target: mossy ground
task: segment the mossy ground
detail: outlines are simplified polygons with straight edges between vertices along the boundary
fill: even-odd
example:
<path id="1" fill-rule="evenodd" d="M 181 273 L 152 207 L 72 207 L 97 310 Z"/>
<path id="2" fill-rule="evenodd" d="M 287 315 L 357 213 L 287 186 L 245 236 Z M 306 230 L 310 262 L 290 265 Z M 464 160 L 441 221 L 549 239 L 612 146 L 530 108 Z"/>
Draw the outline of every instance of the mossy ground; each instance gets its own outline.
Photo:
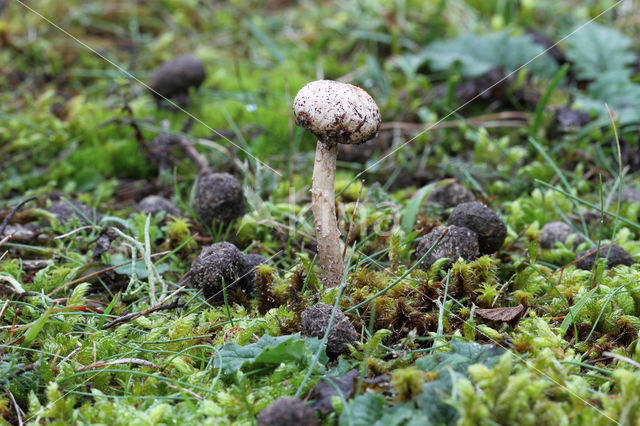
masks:
<path id="1" fill-rule="evenodd" d="M 573 262 L 580 251 L 615 242 L 640 262 L 640 203 L 618 201 L 621 188 L 638 188 L 640 102 L 638 24 L 624 2 L 437 1 L 387 0 L 329 2 L 164 0 L 123 2 L 43 0 L 0 4 L 0 223 L 20 201 L 36 197 L 18 210 L 9 223 L 25 229 L 0 242 L 0 422 L 70 424 L 253 424 L 257 414 L 279 396 L 305 396 L 327 373 L 339 377 L 355 367 L 363 379 L 350 395 L 330 399 L 336 411 L 318 418 L 324 424 L 408 424 L 413 421 L 468 424 L 640 424 L 640 265 L 608 267 L 603 259 L 591 270 L 578 270 Z M 371 152 L 339 160 L 336 184 L 338 213 L 347 248 L 347 272 L 342 289 L 322 289 L 315 263 L 309 187 L 315 140 L 292 123 L 291 99 L 303 84 L 318 78 L 338 79 L 364 87 L 380 105 L 384 124 Z M 427 272 L 415 267 L 419 238 L 446 221 L 449 211 L 426 201 L 432 182 L 455 179 L 501 216 L 507 225 L 507 239 L 497 253 L 466 262 L 437 261 Z M 191 206 L 198 168 L 178 146 L 161 162 L 153 154 L 151 141 L 163 131 L 183 135 L 215 170 L 235 174 L 243 184 L 249 212 L 230 224 L 213 227 L 197 218 Z M 262 254 L 272 264 L 257 269 L 254 296 L 234 290 L 224 294 L 226 305 L 212 306 L 189 284 L 188 270 L 202 248 L 219 241 L 231 241 L 244 252 Z M 182 111 L 158 106 L 142 85 L 160 63 L 182 53 L 193 53 L 205 63 L 207 78 Z M 329 363 L 318 341 L 299 337 L 301 311 L 320 301 L 344 310 L 361 337 L 349 354 Z M 548 250 L 538 247 L 543 224 L 564 220 L 583 238 Z M 529 30 L 557 41 L 596 15 L 598 19 L 558 46 L 556 59 L 548 55 L 508 75 L 544 49 L 531 41 Z M 179 207 L 182 217 L 140 214 L 136 203 L 149 194 L 165 195 Z M 58 199 L 82 201 L 98 214 L 63 222 L 46 210 Z M 554 118 L 560 107 L 586 111 L 587 120 L 567 129 Z M 507 321 L 494 321 L 483 309 L 518 307 L 524 311 Z M 484 356 L 489 345 L 498 345 L 504 352 Z M 461 340 L 486 346 L 456 346 Z M 65 30 L 64 34 L 34 10 Z"/>

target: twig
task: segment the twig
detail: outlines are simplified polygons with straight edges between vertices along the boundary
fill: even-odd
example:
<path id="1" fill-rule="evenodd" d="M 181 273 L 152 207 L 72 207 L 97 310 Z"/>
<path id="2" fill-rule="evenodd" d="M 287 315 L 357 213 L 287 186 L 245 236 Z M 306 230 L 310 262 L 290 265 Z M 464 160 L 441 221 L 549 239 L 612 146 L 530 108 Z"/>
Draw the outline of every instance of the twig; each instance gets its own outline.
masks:
<path id="1" fill-rule="evenodd" d="M 98 361 L 91 364 L 85 366 L 81 366 L 76 369 L 77 372 L 95 369 L 109 366 L 113 365 L 124 364 L 134 364 L 143 366 L 148 367 L 154 369 L 161 369 L 161 367 L 149 361 L 137 358 L 124 358 L 111 361 Z"/>
<path id="2" fill-rule="evenodd" d="M 131 260 L 126 262 L 116 265 L 111 266 L 95 272 L 88 274 L 77 279 L 69 282 L 60 287 L 56 288 L 46 295 L 50 297 L 53 295 L 64 289 L 87 280 L 88 279 L 93 277 L 110 271 L 133 263 Z M 155 257 L 165 255 L 171 251 L 164 251 L 158 253 L 152 254 L 151 257 Z M 145 259 L 141 257 L 135 260 L 136 262 Z"/>
<path id="3" fill-rule="evenodd" d="M 87 229 L 103 229 L 99 226 L 93 225 L 87 225 L 75 229 L 67 233 L 54 237 L 54 240 L 59 239 L 63 239 L 76 233 Z"/>
<path id="4" fill-rule="evenodd" d="M 9 299 L 7 299 L 4 304 L 2 308 L 1 310 L 0 308 L 0 319 L 2 319 L 8 307 L 9 303 Z"/>
<path id="5" fill-rule="evenodd" d="M 180 136 L 177 139 L 178 144 L 183 151 L 197 166 L 201 171 L 205 171 L 210 170 L 210 166 L 208 162 L 195 148 L 193 142 L 185 137 Z"/>
<path id="6" fill-rule="evenodd" d="M 133 130 L 136 138 L 140 146 L 145 152 L 148 156 L 150 153 L 148 147 L 147 142 L 142 133 L 142 132 L 135 119 L 134 114 L 132 109 L 126 101 L 122 109 L 126 113 L 130 116 L 128 123 Z"/>
<path id="7" fill-rule="evenodd" d="M 9 213 L 4 219 L 2 223 L 1 225 L 0 223 L 0 234 L 1 236 L 4 232 L 6 227 L 17 211 L 26 203 L 36 199 L 37 198 L 36 196 L 32 196 L 20 202 L 15 206 L 13 207 Z"/>
<path id="8" fill-rule="evenodd" d="M 12 277 L 7 275 L 0 275 L 0 280 L 3 281 L 8 282 L 14 288 L 16 292 L 20 294 L 25 292 L 24 288 L 23 288 L 19 282 Z"/>
<path id="9" fill-rule="evenodd" d="M 181 291 L 185 287 L 181 287 L 163 299 L 157 304 L 142 311 L 137 312 L 128 314 L 121 316 L 110 322 L 103 325 L 102 329 L 108 329 L 120 324 L 134 320 L 140 317 L 159 310 L 172 309 L 183 306 L 178 302 L 180 301 L 175 301 L 171 303 L 165 303 L 176 294 Z"/>
<path id="10" fill-rule="evenodd" d="M 603 352 L 603 355 L 616 359 L 616 360 L 626 362 L 636 367 L 636 368 L 640 368 L 640 363 L 628 357 L 611 352 Z"/>
<path id="11" fill-rule="evenodd" d="M 18 425 L 20 426 L 24 425 L 23 417 L 24 413 L 18 404 L 13 395 L 11 391 L 7 388 L 4 389 L 8 393 L 12 403 L 13 404 L 16 411 L 16 413 L 18 421 Z"/>
<path id="12" fill-rule="evenodd" d="M 423 131 L 426 129 L 432 130 L 446 128 L 454 128 L 462 124 L 470 124 L 482 127 L 517 127 L 522 125 L 531 118 L 531 114 L 514 111 L 512 112 L 507 111 L 499 113 L 487 114 L 460 120 L 450 121 L 433 124 L 427 124 L 404 122 L 386 122 L 381 125 L 381 130 L 385 130 L 400 129 L 410 131 Z"/>
<path id="13" fill-rule="evenodd" d="M 179 390 L 180 392 L 184 392 L 190 395 L 198 400 L 202 400 L 204 399 L 203 397 L 188 389 L 184 389 L 176 386 L 174 385 L 168 384 L 167 387 L 171 389 Z"/>
<path id="14" fill-rule="evenodd" d="M 571 262 L 555 271 L 551 274 L 552 276 L 559 272 L 562 274 L 565 269 L 574 264 L 588 257 L 589 257 L 597 252 L 599 253 L 601 250 L 607 248 L 619 240 L 615 240 L 611 242 L 606 244 L 601 245 L 599 248 L 595 247 L 586 252 L 585 254 L 578 258 L 577 258 Z"/>
<path id="15" fill-rule="evenodd" d="M 6 236 L 2 239 L 0 241 L 0 246 L 1 246 L 5 243 L 10 240 L 12 235 L 8 235 Z"/>

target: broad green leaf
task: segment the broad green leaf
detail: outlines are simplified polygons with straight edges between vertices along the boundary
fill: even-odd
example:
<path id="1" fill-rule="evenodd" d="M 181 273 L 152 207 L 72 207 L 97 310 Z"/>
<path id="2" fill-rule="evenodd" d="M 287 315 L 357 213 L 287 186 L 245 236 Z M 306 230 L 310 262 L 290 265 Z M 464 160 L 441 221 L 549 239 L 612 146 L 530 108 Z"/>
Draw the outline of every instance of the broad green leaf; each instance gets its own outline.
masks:
<path id="1" fill-rule="evenodd" d="M 422 391 L 412 402 L 402 403 L 389 406 L 381 395 L 367 394 L 358 396 L 346 404 L 340 417 L 339 424 L 347 426 L 356 426 L 421 425 L 425 426 L 447 424 L 453 424 L 458 416 L 457 410 L 452 406 L 443 400 L 443 396 L 450 396 L 453 389 L 453 383 L 466 377 L 467 368 L 473 364 L 481 363 L 489 367 L 493 365 L 505 351 L 497 346 L 455 341 L 450 342 L 451 350 L 447 352 L 434 354 L 423 357 L 416 362 L 416 366 L 421 369 L 437 372 L 437 379 L 423 384 Z"/>
<path id="2" fill-rule="evenodd" d="M 580 79 L 591 80 L 597 79 L 603 74 L 610 72 L 623 72 L 627 80 L 631 73 L 629 66 L 636 59 L 630 49 L 631 45 L 631 40 L 616 29 L 607 27 L 597 23 L 592 22 L 587 25 L 576 26 L 576 32 L 567 40 L 568 46 L 566 54 L 568 59 L 574 64 L 577 75 Z"/>
<path id="3" fill-rule="evenodd" d="M 476 77 L 484 74 L 494 68 L 500 68 L 506 72 L 511 72 L 535 58 L 527 67 L 535 73 L 551 77 L 555 72 L 557 67 L 555 63 L 544 51 L 543 47 L 537 44 L 528 36 L 514 36 L 504 31 L 484 35 L 466 34 L 451 40 L 434 42 L 428 46 L 419 54 L 423 61 L 428 61 L 432 69 L 438 71 L 447 70 L 456 64 L 460 65 L 464 77 Z"/>
<path id="4" fill-rule="evenodd" d="M 317 338 L 303 338 L 299 334 L 274 337 L 267 335 L 261 337 L 259 341 L 255 343 L 241 346 L 234 342 L 225 344 L 217 356 L 213 365 L 217 368 L 222 368 L 223 372 L 227 374 L 243 368 L 275 367 L 283 363 L 292 362 L 302 365 L 307 365 L 321 344 Z M 328 358 L 323 354 L 320 359 L 321 364 L 326 364 Z"/>
<path id="5" fill-rule="evenodd" d="M 453 370 L 464 374 L 470 365 L 477 363 L 482 363 L 489 366 L 499 359 L 504 352 L 501 348 L 491 345 L 482 345 L 475 343 L 460 342 L 455 340 L 450 343 L 452 349 L 447 352 L 426 356 L 420 359 L 416 362 L 416 366 L 423 370 L 434 371 L 438 371 L 450 366 Z"/>
<path id="6" fill-rule="evenodd" d="M 618 70 L 616 71 L 609 71 L 598 76 L 589 86 L 587 95 L 578 95 L 575 104 L 576 108 L 604 117 L 604 125 L 609 126 L 610 122 L 605 104 L 608 105 L 612 112 L 619 117 L 618 121 L 621 126 L 640 121 L 640 85 L 632 82 L 625 71 Z"/>
<path id="7" fill-rule="evenodd" d="M 382 395 L 367 393 L 366 394 L 358 396 L 345 406 L 340 416 L 339 423 L 340 426 L 370 426 L 376 424 L 376 421 L 382 417 L 385 400 Z"/>

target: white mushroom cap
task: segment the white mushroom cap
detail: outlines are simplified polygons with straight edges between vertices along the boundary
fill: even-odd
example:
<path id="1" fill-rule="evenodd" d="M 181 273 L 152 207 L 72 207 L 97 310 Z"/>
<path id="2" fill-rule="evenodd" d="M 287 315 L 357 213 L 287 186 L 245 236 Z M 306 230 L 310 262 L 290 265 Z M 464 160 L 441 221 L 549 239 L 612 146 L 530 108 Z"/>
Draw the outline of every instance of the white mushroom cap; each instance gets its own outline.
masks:
<path id="1" fill-rule="evenodd" d="M 305 128 L 313 133 L 321 142 L 330 143 L 358 144 L 370 140 L 377 134 L 381 121 L 380 110 L 370 95 L 364 90 L 353 85 L 329 80 L 319 80 L 308 83 L 300 89 L 293 102 L 293 108 L 296 124 Z"/>

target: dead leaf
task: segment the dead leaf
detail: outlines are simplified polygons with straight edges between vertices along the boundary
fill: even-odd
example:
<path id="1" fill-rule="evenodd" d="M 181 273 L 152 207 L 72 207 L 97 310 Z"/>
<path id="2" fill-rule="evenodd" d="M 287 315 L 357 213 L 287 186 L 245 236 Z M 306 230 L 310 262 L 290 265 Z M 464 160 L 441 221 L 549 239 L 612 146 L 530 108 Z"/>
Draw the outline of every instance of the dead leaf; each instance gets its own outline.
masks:
<path id="1" fill-rule="evenodd" d="M 481 318 L 491 321 L 497 322 L 510 323 L 510 325 L 514 325 L 519 319 L 524 311 L 525 307 L 521 304 L 515 307 L 500 308 L 484 309 L 478 309 L 474 312 Z"/>

